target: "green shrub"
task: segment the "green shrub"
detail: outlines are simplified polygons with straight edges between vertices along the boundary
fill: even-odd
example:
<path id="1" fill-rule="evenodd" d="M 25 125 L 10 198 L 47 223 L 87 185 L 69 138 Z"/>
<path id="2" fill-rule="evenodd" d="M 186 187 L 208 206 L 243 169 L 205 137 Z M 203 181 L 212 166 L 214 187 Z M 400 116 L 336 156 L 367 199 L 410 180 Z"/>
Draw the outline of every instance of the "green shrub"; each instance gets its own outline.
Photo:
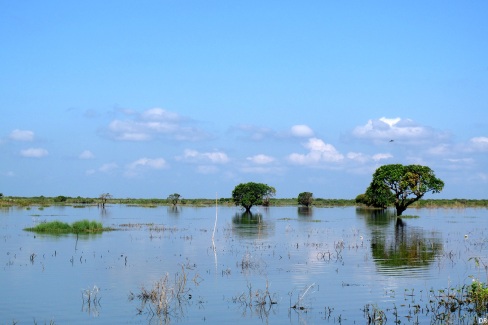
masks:
<path id="1" fill-rule="evenodd" d="M 23 229 L 29 231 L 40 233 L 60 234 L 75 233 L 77 234 L 82 233 L 95 233 L 109 230 L 113 229 L 103 227 L 102 223 L 94 221 L 84 220 L 75 222 L 71 225 L 60 221 L 56 221 L 41 223 L 34 227 L 28 228 Z"/>
<path id="2" fill-rule="evenodd" d="M 478 281 L 474 280 L 470 287 L 469 286 L 468 296 L 475 305 L 475 309 L 478 315 L 482 315 L 488 312 L 488 288 L 486 284 Z"/>

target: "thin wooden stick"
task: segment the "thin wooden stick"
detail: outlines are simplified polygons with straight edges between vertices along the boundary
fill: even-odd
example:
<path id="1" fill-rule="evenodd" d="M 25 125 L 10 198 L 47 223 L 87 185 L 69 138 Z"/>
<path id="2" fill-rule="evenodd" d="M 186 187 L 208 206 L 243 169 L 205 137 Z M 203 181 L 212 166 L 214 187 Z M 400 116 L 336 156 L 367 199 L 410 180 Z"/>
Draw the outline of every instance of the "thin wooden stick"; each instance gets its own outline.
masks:
<path id="1" fill-rule="evenodd" d="M 216 198 L 215 202 L 216 206 L 216 216 L 215 221 L 214 228 L 212 236 L 212 241 L 214 241 L 214 239 L 216 228 L 218 216 L 218 212 L 217 197 L 217 192 L 216 194 Z"/>

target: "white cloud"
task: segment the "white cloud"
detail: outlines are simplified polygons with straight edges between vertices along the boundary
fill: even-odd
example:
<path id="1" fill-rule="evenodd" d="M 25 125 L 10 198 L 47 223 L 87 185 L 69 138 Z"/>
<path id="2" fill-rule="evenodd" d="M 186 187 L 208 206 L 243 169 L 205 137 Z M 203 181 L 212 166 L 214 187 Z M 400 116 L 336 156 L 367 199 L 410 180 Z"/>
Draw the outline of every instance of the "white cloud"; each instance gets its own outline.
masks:
<path id="1" fill-rule="evenodd" d="M 387 153 L 381 153 L 375 154 L 371 156 L 363 154 L 363 153 L 350 152 L 346 155 L 348 159 L 361 163 L 365 163 L 371 161 L 371 160 L 377 162 L 381 160 L 389 159 L 393 157 L 391 154 Z"/>
<path id="2" fill-rule="evenodd" d="M 10 139 L 16 141 L 33 141 L 34 139 L 34 132 L 32 131 L 26 130 L 22 130 L 16 129 L 12 131 L 9 136 Z"/>
<path id="3" fill-rule="evenodd" d="M 114 170 L 118 168 L 118 165 L 115 163 L 105 163 L 107 164 L 103 164 L 99 169 L 100 172 L 109 172 Z"/>
<path id="4" fill-rule="evenodd" d="M 166 168 L 168 167 L 167 163 L 164 158 L 158 158 L 152 159 L 144 157 L 137 160 L 127 165 L 126 171 L 125 171 L 124 175 L 128 177 L 134 177 L 140 174 L 142 170 L 147 169 L 153 169 L 157 170 Z"/>
<path id="5" fill-rule="evenodd" d="M 171 112 L 158 108 L 154 108 L 145 111 L 139 114 L 127 114 L 127 120 L 116 119 L 109 123 L 107 130 L 110 137 L 116 140 L 123 141 L 148 141 L 158 137 L 162 137 L 180 141 L 192 141 L 201 140 L 209 137 L 207 133 L 197 128 L 187 125 L 187 121 L 179 116 L 177 113 Z"/>
<path id="6" fill-rule="evenodd" d="M 180 120 L 180 118 L 178 114 L 173 112 L 170 112 L 161 108 L 155 108 L 147 110 L 141 114 L 143 119 L 149 120 L 168 121 L 176 121 Z"/>
<path id="7" fill-rule="evenodd" d="M 135 161 L 128 165 L 129 170 L 130 169 L 134 169 L 140 167 L 146 167 L 154 169 L 162 169 L 168 166 L 164 158 L 158 158 L 154 159 L 146 158 L 142 158 Z"/>
<path id="8" fill-rule="evenodd" d="M 251 166 L 245 166 L 238 169 L 242 172 L 246 173 L 263 174 L 282 174 L 284 170 L 284 169 L 279 167 Z"/>
<path id="9" fill-rule="evenodd" d="M 371 119 L 363 126 L 356 127 L 352 132 L 355 137 L 363 139 L 372 140 L 376 143 L 386 143 L 391 140 L 397 142 L 413 144 L 418 144 L 422 142 L 432 143 L 434 141 L 438 141 L 447 137 L 447 135 L 424 126 L 419 125 L 410 119 L 394 118 L 389 118 L 383 117 L 378 119 Z"/>
<path id="10" fill-rule="evenodd" d="M 260 154 L 253 156 L 245 158 L 249 161 L 256 164 L 268 164 L 274 162 L 275 160 L 274 158 L 263 154 Z"/>
<path id="11" fill-rule="evenodd" d="M 353 152 L 349 152 L 346 156 L 348 159 L 362 163 L 365 163 L 370 160 L 370 157 L 362 153 Z"/>
<path id="12" fill-rule="evenodd" d="M 80 159 L 93 159 L 95 157 L 93 153 L 92 152 L 88 150 L 84 150 L 78 157 Z"/>
<path id="13" fill-rule="evenodd" d="M 451 153 L 453 149 L 450 145 L 446 144 L 439 144 L 427 150 L 427 153 L 433 155 L 445 155 Z"/>
<path id="14" fill-rule="evenodd" d="M 39 158 L 44 157 L 48 155 L 48 151 L 46 149 L 40 148 L 28 148 L 30 149 L 21 150 L 20 154 L 22 155 L 20 156 L 31 158 Z"/>
<path id="15" fill-rule="evenodd" d="M 291 132 L 293 136 L 300 137 L 309 137 L 313 136 L 314 133 L 312 129 L 306 125 L 295 125 L 291 127 Z"/>
<path id="16" fill-rule="evenodd" d="M 374 161 L 378 161 L 392 158 L 394 157 L 390 154 L 388 153 L 379 153 L 374 155 L 373 154 L 372 158 Z"/>
<path id="17" fill-rule="evenodd" d="M 230 161 L 228 157 L 224 152 L 214 151 L 216 152 L 200 152 L 196 150 L 186 149 L 184 153 L 183 157 L 177 157 L 177 159 L 192 162 L 204 162 L 209 163 L 224 164 Z"/>
<path id="18" fill-rule="evenodd" d="M 325 143 L 323 140 L 316 138 L 310 138 L 307 143 L 303 144 L 305 148 L 309 149 L 309 153 L 303 154 L 294 153 L 288 156 L 289 161 L 296 164 L 307 165 L 312 165 L 321 163 L 326 162 L 339 162 L 343 160 L 344 156 L 337 151 L 333 145 Z"/>
<path id="19" fill-rule="evenodd" d="M 488 151 L 488 137 L 475 137 L 471 139 L 470 140 L 470 144 L 472 148 L 473 149 L 479 151 Z"/>
<path id="20" fill-rule="evenodd" d="M 470 158 L 447 158 L 445 160 L 451 163 L 460 164 L 472 164 L 474 163 L 474 159 Z"/>

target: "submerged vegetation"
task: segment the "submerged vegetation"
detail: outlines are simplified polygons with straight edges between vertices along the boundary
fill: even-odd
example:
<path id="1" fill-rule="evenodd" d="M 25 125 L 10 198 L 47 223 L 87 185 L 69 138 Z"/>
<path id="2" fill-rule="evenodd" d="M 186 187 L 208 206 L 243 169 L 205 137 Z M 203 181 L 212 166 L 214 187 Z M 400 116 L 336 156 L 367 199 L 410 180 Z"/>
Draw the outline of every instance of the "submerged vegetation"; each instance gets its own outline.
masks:
<path id="1" fill-rule="evenodd" d="M 91 221 L 85 219 L 85 220 L 78 221 L 71 224 L 65 223 L 60 221 L 44 222 L 39 224 L 34 227 L 25 228 L 24 230 L 38 233 L 55 234 L 66 234 L 70 233 L 79 234 L 98 233 L 109 230 L 113 230 L 110 228 L 104 228 L 101 222 Z"/>

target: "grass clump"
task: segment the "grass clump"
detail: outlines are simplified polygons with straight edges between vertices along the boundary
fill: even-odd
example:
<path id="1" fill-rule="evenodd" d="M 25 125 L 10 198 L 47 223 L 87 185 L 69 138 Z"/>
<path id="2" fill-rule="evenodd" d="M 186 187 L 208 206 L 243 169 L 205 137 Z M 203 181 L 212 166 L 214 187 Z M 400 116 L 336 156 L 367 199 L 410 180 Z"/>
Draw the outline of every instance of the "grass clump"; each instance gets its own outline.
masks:
<path id="1" fill-rule="evenodd" d="M 34 227 L 26 228 L 24 230 L 38 233 L 57 234 L 66 234 L 73 233 L 77 234 L 98 233 L 112 229 L 108 228 L 104 228 L 101 222 L 94 221 L 90 221 L 85 219 L 85 220 L 78 221 L 71 224 L 59 221 L 45 222 L 39 224 Z"/>

